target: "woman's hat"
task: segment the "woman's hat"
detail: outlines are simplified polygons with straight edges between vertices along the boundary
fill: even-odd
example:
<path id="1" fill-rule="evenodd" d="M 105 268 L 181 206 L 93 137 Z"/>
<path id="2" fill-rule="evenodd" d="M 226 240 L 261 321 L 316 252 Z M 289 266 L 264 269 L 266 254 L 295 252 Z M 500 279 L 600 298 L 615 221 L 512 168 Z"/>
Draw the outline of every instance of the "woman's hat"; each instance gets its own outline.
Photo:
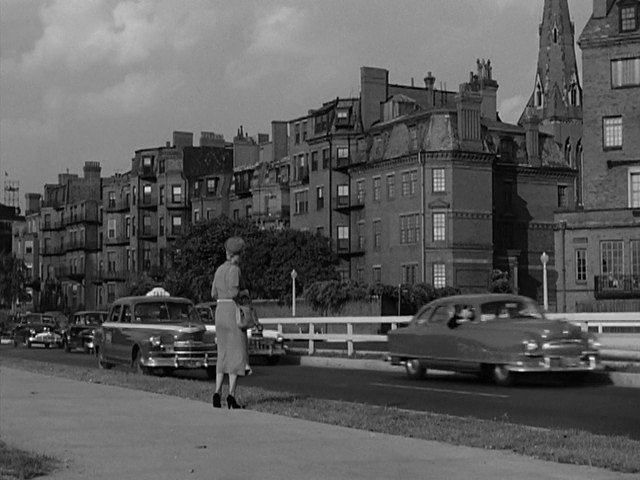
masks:
<path id="1" fill-rule="evenodd" d="M 225 248 L 228 253 L 233 255 L 241 253 L 245 249 L 246 245 L 244 241 L 241 237 L 230 237 L 225 243 Z"/>

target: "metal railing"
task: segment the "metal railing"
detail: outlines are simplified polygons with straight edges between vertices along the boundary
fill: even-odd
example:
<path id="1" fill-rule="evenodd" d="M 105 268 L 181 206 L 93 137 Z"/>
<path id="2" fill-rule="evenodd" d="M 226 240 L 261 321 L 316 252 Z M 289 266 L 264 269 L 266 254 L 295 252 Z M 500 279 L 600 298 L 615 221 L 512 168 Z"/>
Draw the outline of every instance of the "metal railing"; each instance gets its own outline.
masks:
<path id="1" fill-rule="evenodd" d="M 354 331 L 356 326 L 369 325 L 371 331 L 377 326 L 379 331 L 383 325 L 395 330 L 400 325 L 408 324 L 412 316 L 380 316 L 378 317 L 299 317 L 277 318 L 261 318 L 259 322 L 265 326 L 274 326 L 278 333 L 288 340 L 303 340 L 307 342 L 309 355 L 316 351 L 316 342 L 345 342 L 347 349 L 347 354 L 351 357 L 355 352 L 355 344 L 363 342 L 387 342 L 387 335 L 379 333 L 358 333 Z M 616 333 L 640 333 L 640 312 L 631 312 L 627 313 L 574 313 L 546 314 L 549 319 L 563 319 L 580 326 L 582 330 L 601 334 Z M 343 325 L 346 333 L 334 333 L 328 332 L 330 326 Z"/>

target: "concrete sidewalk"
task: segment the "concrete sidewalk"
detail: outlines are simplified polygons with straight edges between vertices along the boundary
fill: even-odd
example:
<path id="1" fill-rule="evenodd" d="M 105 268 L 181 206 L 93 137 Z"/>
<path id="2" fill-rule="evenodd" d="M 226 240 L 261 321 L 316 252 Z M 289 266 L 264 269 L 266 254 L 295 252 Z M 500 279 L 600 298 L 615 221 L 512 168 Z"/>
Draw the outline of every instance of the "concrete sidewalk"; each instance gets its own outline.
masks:
<path id="1" fill-rule="evenodd" d="M 139 391 L 48 376 L 2 367 L 0 371 L 0 437 L 11 445 L 64 459 L 64 467 L 48 478 L 73 480 L 86 479 L 214 479 L 218 480 L 255 478 L 280 480 L 297 478 L 308 479 L 485 479 L 629 479 L 638 477 L 594 468 L 551 463 L 505 452 L 454 446 L 441 443 L 379 434 L 245 410 L 214 409 L 207 403 Z"/>

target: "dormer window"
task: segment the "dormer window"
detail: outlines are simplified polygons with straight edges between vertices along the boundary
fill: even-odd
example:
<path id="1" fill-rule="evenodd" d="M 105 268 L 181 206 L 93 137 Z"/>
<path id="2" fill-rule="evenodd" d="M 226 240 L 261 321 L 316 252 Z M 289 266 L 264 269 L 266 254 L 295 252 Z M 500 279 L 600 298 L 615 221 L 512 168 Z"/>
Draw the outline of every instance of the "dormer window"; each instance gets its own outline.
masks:
<path id="1" fill-rule="evenodd" d="M 557 26 L 554 26 L 552 34 L 553 36 L 553 43 L 556 44 L 558 43 L 559 32 Z"/>
<path id="2" fill-rule="evenodd" d="M 636 3 L 631 5 L 625 5 L 620 7 L 619 14 L 620 28 L 620 32 L 629 32 L 634 31 L 638 29 L 638 7 Z"/>
<path id="3" fill-rule="evenodd" d="M 534 101 L 535 107 L 540 108 L 544 107 L 544 98 L 542 86 L 540 82 L 539 78 L 537 79 L 534 95 Z"/>

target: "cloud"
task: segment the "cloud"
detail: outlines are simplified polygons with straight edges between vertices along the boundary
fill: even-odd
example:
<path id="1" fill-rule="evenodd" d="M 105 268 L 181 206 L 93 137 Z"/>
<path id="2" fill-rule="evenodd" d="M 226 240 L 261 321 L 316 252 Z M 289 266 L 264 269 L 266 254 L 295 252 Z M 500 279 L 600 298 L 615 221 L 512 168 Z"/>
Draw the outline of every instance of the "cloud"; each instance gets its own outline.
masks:
<path id="1" fill-rule="evenodd" d="M 528 99 L 522 95 L 518 95 L 506 99 L 500 102 L 498 108 L 501 119 L 505 122 L 514 124 L 518 121 Z"/>
<path id="2" fill-rule="evenodd" d="M 183 87 L 186 81 L 186 76 L 180 71 L 169 71 L 161 74 L 157 72 L 137 73 L 128 74 L 123 81 L 102 91 L 86 93 L 79 96 L 77 100 L 79 115 L 88 115 L 92 117 L 116 117 L 122 115 L 129 115 L 142 114 L 160 105 Z"/>
<path id="3" fill-rule="evenodd" d="M 42 6 L 39 12 L 43 32 L 31 51 L 24 54 L 21 61 L 26 73 L 58 69 L 61 65 L 73 72 L 85 72 L 98 65 L 109 65 L 120 67 L 142 64 L 155 55 L 160 56 L 167 53 L 182 53 L 193 47 L 203 35 L 215 28 L 217 21 L 216 11 L 207 0 L 193 0 L 185 2 L 145 0 L 135 1 L 130 0 L 115 2 L 111 0 L 56 0 Z"/>

